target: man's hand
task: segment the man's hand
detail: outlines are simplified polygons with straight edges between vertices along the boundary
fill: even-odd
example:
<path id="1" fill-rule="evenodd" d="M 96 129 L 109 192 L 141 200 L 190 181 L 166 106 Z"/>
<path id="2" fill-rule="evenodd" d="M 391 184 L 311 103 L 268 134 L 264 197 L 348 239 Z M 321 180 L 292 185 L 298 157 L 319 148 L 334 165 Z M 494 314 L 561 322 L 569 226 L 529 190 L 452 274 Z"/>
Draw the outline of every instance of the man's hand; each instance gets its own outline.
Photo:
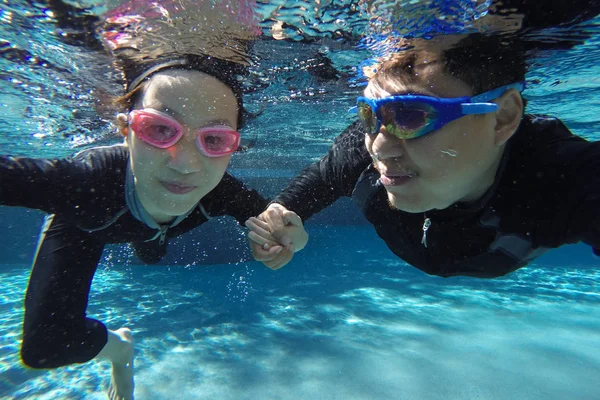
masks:
<path id="1" fill-rule="evenodd" d="M 257 261 L 261 261 L 268 267 L 275 270 L 285 266 L 293 257 L 293 253 L 302 250 L 306 245 L 308 241 L 308 234 L 304 229 L 302 222 L 299 216 L 295 213 L 278 204 L 274 203 L 269 206 L 266 211 L 256 218 L 250 218 L 245 224 L 250 230 L 248 237 L 253 254 Z"/>

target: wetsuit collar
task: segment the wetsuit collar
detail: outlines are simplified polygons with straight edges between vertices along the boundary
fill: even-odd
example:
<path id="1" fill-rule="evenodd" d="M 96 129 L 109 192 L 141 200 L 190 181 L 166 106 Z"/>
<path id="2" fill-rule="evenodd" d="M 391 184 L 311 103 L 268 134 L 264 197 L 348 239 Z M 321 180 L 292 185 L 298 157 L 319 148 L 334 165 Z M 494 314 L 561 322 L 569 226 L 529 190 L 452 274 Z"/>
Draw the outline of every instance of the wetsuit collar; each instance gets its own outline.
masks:
<path id="1" fill-rule="evenodd" d="M 157 223 L 154 219 L 143 206 L 140 201 L 136 191 L 135 190 L 134 178 L 129 161 L 128 160 L 127 166 L 125 186 L 125 196 L 126 204 L 131 213 L 135 218 L 149 227 L 155 229 L 162 229 L 161 224 Z M 168 227 L 173 227 L 177 225 L 191 213 L 194 207 L 185 214 L 181 215 L 174 219 Z"/>

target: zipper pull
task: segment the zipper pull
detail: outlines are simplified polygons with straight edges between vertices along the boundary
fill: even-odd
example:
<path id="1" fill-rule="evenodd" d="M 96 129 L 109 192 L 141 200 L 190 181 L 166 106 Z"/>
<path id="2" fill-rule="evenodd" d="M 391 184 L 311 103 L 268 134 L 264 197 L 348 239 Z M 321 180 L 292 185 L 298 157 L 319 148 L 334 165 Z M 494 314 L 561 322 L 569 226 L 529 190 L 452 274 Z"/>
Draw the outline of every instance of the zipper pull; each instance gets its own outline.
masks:
<path id="1" fill-rule="evenodd" d="M 427 232 L 431 225 L 431 221 L 430 219 L 426 217 L 423 224 L 422 231 L 423 229 L 423 234 L 421 242 L 427 249 Z"/>
<path id="2" fill-rule="evenodd" d="M 166 234 L 168 227 L 169 226 L 161 226 L 160 228 L 159 245 L 161 245 L 162 246 L 165 242 Z"/>

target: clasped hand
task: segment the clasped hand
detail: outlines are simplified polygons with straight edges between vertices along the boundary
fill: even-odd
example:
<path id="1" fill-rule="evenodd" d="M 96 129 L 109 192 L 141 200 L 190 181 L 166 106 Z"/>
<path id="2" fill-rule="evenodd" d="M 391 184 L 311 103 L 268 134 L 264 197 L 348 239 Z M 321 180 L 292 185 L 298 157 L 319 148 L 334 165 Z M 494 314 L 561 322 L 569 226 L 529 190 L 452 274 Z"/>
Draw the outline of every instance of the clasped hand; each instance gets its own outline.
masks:
<path id="1" fill-rule="evenodd" d="M 250 245 L 254 258 L 274 270 L 281 268 L 291 261 L 294 253 L 303 249 L 306 245 L 308 241 L 308 234 L 304 228 L 301 218 L 295 213 L 276 203 L 272 203 L 267 209 L 257 217 L 252 217 L 246 221 L 245 225 L 250 229 L 248 237 Z"/>

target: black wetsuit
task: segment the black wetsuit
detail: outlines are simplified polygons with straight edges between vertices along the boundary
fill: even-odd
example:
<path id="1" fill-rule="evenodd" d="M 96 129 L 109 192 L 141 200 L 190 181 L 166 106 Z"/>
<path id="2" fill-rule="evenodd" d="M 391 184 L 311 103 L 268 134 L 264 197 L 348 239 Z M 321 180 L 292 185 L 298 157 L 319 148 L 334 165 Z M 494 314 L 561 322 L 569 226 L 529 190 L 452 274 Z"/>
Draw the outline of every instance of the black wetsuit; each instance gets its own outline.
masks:
<path id="1" fill-rule="evenodd" d="M 379 174 L 374 168 L 364 143 L 364 135 L 360 123 L 353 124 L 337 138 L 327 155 L 306 169 L 274 200 L 299 214 L 304 221 L 342 196 L 351 196 L 358 204 L 379 235 L 395 254 L 410 264 L 429 274 L 447 277 L 458 275 L 485 277 L 501 276 L 522 267 L 547 249 L 581 241 L 591 245 L 596 253 L 600 247 L 600 142 L 589 142 L 571 133 L 562 122 L 554 118 L 526 115 L 518 130 L 508 143 L 493 186 L 479 201 L 472 203 L 458 203 L 444 210 L 435 210 L 424 213 L 410 213 L 391 209 L 388 203 L 385 188 L 378 183 Z M 427 218 L 430 223 L 426 239 L 427 247 L 423 243 L 423 227 Z"/>
<path id="2" fill-rule="evenodd" d="M 147 262 L 157 262 L 166 252 L 167 238 L 178 236 L 206 222 L 211 216 L 230 215 L 241 223 L 250 217 L 260 214 L 266 206 L 267 201 L 255 191 L 247 189 L 227 172 L 217 187 L 204 197 L 196 208 L 177 225 L 160 232 L 147 226 L 135 218 L 127 209 L 125 199 L 125 181 L 129 152 L 124 145 L 88 149 L 71 158 L 54 160 L 6 157 L 0 157 L 0 204 L 38 209 L 50 213 L 40 241 L 26 295 L 23 341 L 21 352 L 22 358 L 27 365 L 37 368 L 51 368 L 73 363 L 82 363 L 94 358 L 108 341 L 106 327 L 99 321 L 85 317 L 90 286 L 104 247 L 108 243 L 132 242 L 138 256 Z"/>

